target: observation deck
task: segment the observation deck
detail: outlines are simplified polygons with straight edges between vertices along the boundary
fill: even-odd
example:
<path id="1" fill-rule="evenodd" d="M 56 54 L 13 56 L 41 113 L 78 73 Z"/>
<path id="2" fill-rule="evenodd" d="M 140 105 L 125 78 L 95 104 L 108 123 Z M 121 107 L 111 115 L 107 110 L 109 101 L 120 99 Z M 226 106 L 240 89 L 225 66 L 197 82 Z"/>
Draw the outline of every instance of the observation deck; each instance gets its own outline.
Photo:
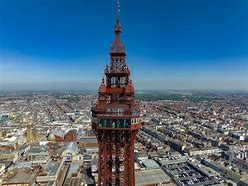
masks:
<path id="1" fill-rule="evenodd" d="M 114 68 L 108 65 L 106 65 L 106 67 L 104 71 L 105 75 L 116 76 L 116 77 L 120 76 L 119 77 L 127 75 L 131 74 L 130 73 L 130 71 L 128 67 L 127 66 L 123 66 L 119 68 Z"/>
<path id="2" fill-rule="evenodd" d="M 141 126 L 140 111 L 138 104 L 134 104 L 133 106 L 129 107 L 128 106 L 119 104 L 120 105 L 112 105 L 104 107 L 100 107 L 96 105 L 95 104 L 92 108 L 92 124 L 93 128 L 97 129 L 116 130 L 135 130 L 140 128 Z"/>

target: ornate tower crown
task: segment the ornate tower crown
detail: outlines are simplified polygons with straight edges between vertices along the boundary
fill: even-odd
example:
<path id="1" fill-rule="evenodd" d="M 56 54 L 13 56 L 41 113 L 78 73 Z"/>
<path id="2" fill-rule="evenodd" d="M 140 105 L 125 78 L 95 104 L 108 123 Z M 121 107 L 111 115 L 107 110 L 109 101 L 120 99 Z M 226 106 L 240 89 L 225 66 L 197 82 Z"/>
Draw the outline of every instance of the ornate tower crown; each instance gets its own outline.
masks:
<path id="1" fill-rule="evenodd" d="M 110 54 L 125 54 L 125 47 L 122 42 L 120 37 L 121 31 L 122 33 L 122 28 L 120 22 L 118 17 L 115 25 L 114 28 L 114 30 L 116 37 L 111 46 Z"/>

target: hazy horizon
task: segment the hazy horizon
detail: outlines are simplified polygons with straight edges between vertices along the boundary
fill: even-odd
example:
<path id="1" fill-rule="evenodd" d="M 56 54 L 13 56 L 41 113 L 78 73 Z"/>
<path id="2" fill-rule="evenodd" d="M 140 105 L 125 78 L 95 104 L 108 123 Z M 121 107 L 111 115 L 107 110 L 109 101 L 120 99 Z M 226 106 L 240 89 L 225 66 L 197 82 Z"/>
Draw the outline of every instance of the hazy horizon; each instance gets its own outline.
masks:
<path id="1" fill-rule="evenodd" d="M 52 83 L 48 84 L 35 84 L 37 85 L 31 84 L 10 84 L 6 85 L 2 84 L 1 87 L 0 91 L 28 91 L 98 91 L 99 84 L 93 84 L 95 83 L 89 84 L 79 83 L 73 84 L 69 84 Z M 135 90 L 138 91 L 240 91 L 244 92 L 243 91 L 247 92 L 248 90 L 248 89 L 244 89 L 232 87 L 228 88 L 230 89 L 224 88 L 209 88 L 209 89 L 202 87 L 204 88 L 183 88 L 183 86 L 179 88 L 165 88 L 167 87 L 161 88 L 163 87 L 158 88 L 144 87 L 136 86 Z"/>

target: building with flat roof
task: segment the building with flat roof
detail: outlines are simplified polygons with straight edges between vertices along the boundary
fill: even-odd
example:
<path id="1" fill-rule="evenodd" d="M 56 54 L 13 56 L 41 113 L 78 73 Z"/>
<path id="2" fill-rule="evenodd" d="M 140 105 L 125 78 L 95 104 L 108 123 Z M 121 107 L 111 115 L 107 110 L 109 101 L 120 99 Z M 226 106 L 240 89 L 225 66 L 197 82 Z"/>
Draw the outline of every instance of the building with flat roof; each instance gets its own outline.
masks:
<path id="1" fill-rule="evenodd" d="M 1 185 L 6 186 L 33 186 L 35 182 L 36 176 L 37 176 L 36 173 L 23 171 L 18 171 L 20 172 L 13 173 L 13 175 L 9 175 L 11 176 Z"/>
<path id="2" fill-rule="evenodd" d="M 180 186 L 187 185 L 195 186 L 206 185 L 210 185 L 219 184 L 219 181 L 215 179 L 212 175 L 209 175 L 205 174 L 205 172 L 201 170 L 201 168 L 196 166 L 196 164 L 194 164 L 188 161 L 175 163 L 176 162 L 171 161 L 171 162 L 164 163 L 162 166 L 162 168 L 169 176 L 175 180 L 176 184 Z"/>
<path id="3" fill-rule="evenodd" d="M 241 178 L 238 184 L 238 186 L 247 186 L 248 184 L 248 177 L 244 177 L 242 178 Z"/>
<path id="4" fill-rule="evenodd" d="M 38 147 L 30 148 L 27 153 L 28 161 L 32 162 L 34 164 L 40 164 L 45 163 L 47 162 L 49 158 L 48 153 L 48 149 L 40 146 L 41 147 Z"/>
<path id="5" fill-rule="evenodd" d="M 99 147 L 98 146 L 97 138 L 94 136 L 85 136 L 87 137 L 83 137 L 79 139 L 79 146 L 83 148 L 95 147 Z"/>
<path id="6" fill-rule="evenodd" d="M 148 160 L 142 161 L 142 165 L 147 169 L 156 169 L 161 167 L 155 162 L 155 161 L 151 159 L 146 159 Z"/>
<path id="7" fill-rule="evenodd" d="M 135 172 L 135 185 L 138 186 L 154 186 L 160 184 L 166 184 L 164 185 L 172 184 L 173 182 L 173 180 L 160 168 L 156 168 L 158 169 L 149 169 L 138 171 Z"/>

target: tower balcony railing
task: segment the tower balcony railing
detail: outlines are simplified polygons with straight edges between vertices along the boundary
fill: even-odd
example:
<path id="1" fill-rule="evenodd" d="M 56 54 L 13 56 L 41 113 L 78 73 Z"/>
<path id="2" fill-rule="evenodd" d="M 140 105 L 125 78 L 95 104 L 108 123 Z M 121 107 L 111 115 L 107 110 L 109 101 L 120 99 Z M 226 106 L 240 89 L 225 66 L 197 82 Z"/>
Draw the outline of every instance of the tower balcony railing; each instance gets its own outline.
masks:
<path id="1" fill-rule="evenodd" d="M 109 109 L 108 107 L 108 109 L 95 106 L 96 107 L 92 107 L 92 115 L 95 117 L 103 117 L 107 116 L 112 117 L 136 117 L 140 116 L 140 108 L 138 107 L 134 107 L 124 110 L 119 109 L 119 110 L 115 108 L 116 109 Z"/>
<path id="2" fill-rule="evenodd" d="M 113 117 L 120 118 L 126 118 L 139 117 L 140 115 L 140 113 L 138 112 L 133 112 L 135 113 L 125 114 L 127 113 L 123 114 L 113 114 L 115 113 L 111 114 L 107 113 L 102 113 L 92 114 L 93 117 L 102 117 L 100 118 L 105 117 L 115 118 Z"/>
<path id="3" fill-rule="evenodd" d="M 107 65 L 106 66 L 105 71 L 104 69 L 105 74 L 130 74 L 130 71 L 128 67 L 126 66 L 120 66 L 115 68 L 111 66 Z"/>

